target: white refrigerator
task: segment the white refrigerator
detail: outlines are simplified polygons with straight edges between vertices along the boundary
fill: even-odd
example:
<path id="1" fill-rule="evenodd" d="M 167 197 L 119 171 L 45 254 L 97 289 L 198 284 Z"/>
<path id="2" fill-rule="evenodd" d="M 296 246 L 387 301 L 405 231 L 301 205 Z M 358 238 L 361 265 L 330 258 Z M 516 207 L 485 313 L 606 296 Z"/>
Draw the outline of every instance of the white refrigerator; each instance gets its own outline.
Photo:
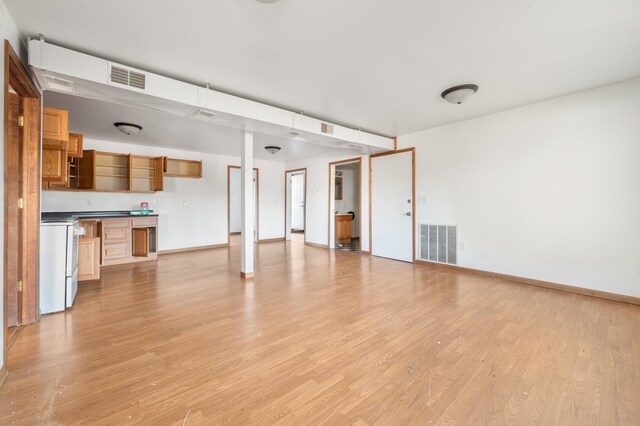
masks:
<path id="1" fill-rule="evenodd" d="M 40 285 L 39 296 L 40 314 L 46 314 L 61 311 L 72 306 L 77 290 L 78 252 L 78 239 L 83 230 L 75 220 L 57 220 L 59 221 L 42 222 L 40 240 Z"/>

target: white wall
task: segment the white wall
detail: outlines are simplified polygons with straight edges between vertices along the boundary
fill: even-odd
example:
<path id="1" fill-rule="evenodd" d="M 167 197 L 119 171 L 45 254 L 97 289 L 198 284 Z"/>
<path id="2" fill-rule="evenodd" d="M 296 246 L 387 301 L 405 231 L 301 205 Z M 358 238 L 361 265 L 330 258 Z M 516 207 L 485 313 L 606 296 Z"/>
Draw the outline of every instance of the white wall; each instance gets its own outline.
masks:
<path id="1" fill-rule="evenodd" d="M 230 169 L 229 196 L 229 206 L 230 210 L 229 215 L 229 232 L 234 233 L 240 233 L 242 228 L 241 219 L 241 169 Z"/>
<path id="2" fill-rule="evenodd" d="M 352 155 L 336 152 L 336 155 L 326 155 L 287 162 L 285 166 L 286 170 L 302 168 L 307 168 L 307 217 L 305 234 L 307 242 L 324 245 L 328 245 L 328 213 L 329 169 L 328 164 L 331 162 L 344 160 L 357 157 Z M 362 250 L 369 251 L 369 211 L 368 156 L 362 156 L 361 178 L 362 182 L 362 233 L 360 241 Z"/>
<path id="3" fill-rule="evenodd" d="M 43 191 L 43 211 L 129 210 L 138 208 L 141 201 L 149 202 L 150 208 L 159 214 L 159 250 L 165 250 L 208 245 L 223 244 L 227 242 L 227 165 L 240 165 L 240 158 L 234 157 L 112 142 L 84 139 L 84 149 L 94 149 L 102 151 L 203 160 L 203 179 L 195 179 L 166 177 L 164 181 L 164 190 L 153 194 L 127 193 Z M 284 189 L 282 183 L 284 172 L 284 163 L 254 159 L 255 167 L 260 168 L 260 239 L 279 238 L 284 237 Z"/>
<path id="4" fill-rule="evenodd" d="M 26 63 L 25 59 L 26 51 L 21 43 L 19 32 L 3 1 L 0 0 L 0 40 L 8 39 L 15 52 L 20 56 L 24 63 Z M 3 365 L 4 356 L 3 349 L 3 345 L 0 343 L 0 369 Z M 4 292 L 0 292 L 0 311 L 4 311 Z M 4 167 L 4 149 L 0 149 L 0 164 Z M 1 312 L 0 319 L 0 323 L 3 330 L 5 329 L 4 318 L 4 312 Z M 0 103 L 4 106 L 4 90 L 0 90 Z M 4 135 L 4 120 L 0 120 L 0 134 Z M 4 242 L 4 226 L 0 226 L 0 239 Z M 0 197 L 0 211 L 4 211 L 4 197 Z M 0 179 L 0 191 L 4 194 L 4 180 Z M 0 261 L 0 276 L 4 276 L 3 267 L 3 263 Z M 4 258 L 3 248 L 0 244 L 0 258 Z M 4 71 L 4 51 L 0 60 Z"/>
<path id="5" fill-rule="evenodd" d="M 640 295 L 640 79 L 629 82 L 588 91 L 405 136 L 399 138 L 400 147 L 417 147 L 417 223 L 458 224 L 460 244 L 459 265 L 468 267 L 639 297 Z"/>
<path id="6" fill-rule="evenodd" d="M 342 200 L 335 200 L 335 209 L 340 213 L 347 213 L 352 210 L 356 216 L 353 225 L 353 237 L 359 237 L 360 230 L 359 228 L 360 220 L 360 170 L 351 168 L 341 168 L 340 166 L 336 166 L 337 170 L 342 171 L 343 183 L 343 196 Z"/>

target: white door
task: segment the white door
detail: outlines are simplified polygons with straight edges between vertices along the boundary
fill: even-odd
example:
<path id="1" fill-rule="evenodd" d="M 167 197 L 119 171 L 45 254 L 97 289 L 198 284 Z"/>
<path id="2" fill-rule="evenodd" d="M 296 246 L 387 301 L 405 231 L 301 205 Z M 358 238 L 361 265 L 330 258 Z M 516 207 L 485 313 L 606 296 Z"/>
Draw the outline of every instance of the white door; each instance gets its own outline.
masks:
<path id="1" fill-rule="evenodd" d="M 291 210 L 291 228 L 295 230 L 304 230 L 304 174 L 296 174 L 291 177 L 291 195 L 292 199 Z"/>
<path id="2" fill-rule="evenodd" d="M 372 158 L 371 190 L 372 220 L 372 255 L 409 262 L 413 261 L 413 156 L 413 152 L 407 151 Z"/>

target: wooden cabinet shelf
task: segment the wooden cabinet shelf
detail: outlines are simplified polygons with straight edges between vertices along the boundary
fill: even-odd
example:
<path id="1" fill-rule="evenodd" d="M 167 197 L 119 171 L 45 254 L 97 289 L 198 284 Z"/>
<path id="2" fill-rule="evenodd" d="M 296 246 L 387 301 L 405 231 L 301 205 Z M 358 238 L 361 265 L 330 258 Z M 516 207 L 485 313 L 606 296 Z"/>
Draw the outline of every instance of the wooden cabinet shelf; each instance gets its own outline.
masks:
<path id="1" fill-rule="evenodd" d="M 185 160 L 165 157 L 164 162 L 164 175 L 171 177 L 196 178 L 202 178 L 202 160 Z"/>

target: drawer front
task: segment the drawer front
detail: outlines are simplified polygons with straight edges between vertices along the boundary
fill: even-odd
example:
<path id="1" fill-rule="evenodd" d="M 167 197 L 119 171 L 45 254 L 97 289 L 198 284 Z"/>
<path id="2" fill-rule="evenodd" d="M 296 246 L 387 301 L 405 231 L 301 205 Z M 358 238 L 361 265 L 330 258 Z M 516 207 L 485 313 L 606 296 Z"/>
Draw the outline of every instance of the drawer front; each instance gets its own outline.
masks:
<path id="1" fill-rule="evenodd" d="M 126 227 L 127 228 L 106 227 L 103 228 L 104 240 L 105 243 L 112 242 L 128 242 L 130 235 L 130 228 Z"/>
<path id="2" fill-rule="evenodd" d="M 130 225 L 130 219 L 126 218 L 128 219 L 102 219 L 103 227 L 129 227 Z"/>
<path id="3" fill-rule="evenodd" d="M 156 226 L 157 224 L 157 217 L 149 217 L 145 218 L 133 218 L 131 219 L 132 223 L 132 226 L 136 227 L 137 226 Z"/>
<path id="4" fill-rule="evenodd" d="M 113 259 L 118 258 L 129 257 L 130 255 L 129 242 L 125 243 L 110 243 L 103 244 L 103 259 Z"/>

